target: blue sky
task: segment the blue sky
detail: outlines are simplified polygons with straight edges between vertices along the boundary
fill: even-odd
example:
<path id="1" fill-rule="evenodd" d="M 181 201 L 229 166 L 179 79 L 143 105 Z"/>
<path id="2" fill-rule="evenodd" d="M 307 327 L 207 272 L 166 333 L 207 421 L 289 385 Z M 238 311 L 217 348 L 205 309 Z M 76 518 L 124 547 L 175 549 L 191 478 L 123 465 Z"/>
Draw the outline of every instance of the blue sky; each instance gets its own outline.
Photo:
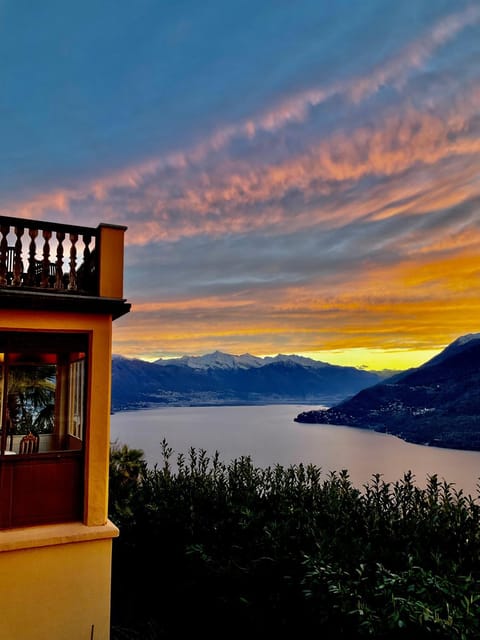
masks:
<path id="1" fill-rule="evenodd" d="M 123 355 L 150 358 L 220 350 L 261 355 L 296 352 L 329 361 L 376 367 L 405 366 L 421 362 L 459 335 L 478 331 L 480 222 L 480 3 L 457 0 L 356 1 L 128 2 L 33 2 L 0 0 L 0 214 L 96 226 L 100 221 L 127 225 L 125 281 L 133 311 L 114 326 L 114 349 Z"/>

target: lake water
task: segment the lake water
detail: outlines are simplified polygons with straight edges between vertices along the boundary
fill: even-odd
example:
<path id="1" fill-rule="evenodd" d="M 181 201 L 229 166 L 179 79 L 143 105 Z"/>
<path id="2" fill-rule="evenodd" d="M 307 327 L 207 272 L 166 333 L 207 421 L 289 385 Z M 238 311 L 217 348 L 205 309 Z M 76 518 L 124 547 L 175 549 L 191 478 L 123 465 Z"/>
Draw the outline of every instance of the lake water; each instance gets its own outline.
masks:
<path id="1" fill-rule="evenodd" d="M 261 406 L 168 407 L 115 413 L 111 418 L 111 441 L 144 450 L 146 462 L 151 466 L 161 462 L 161 442 L 164 438 L 175 453 L 188 453 L 190 448 L 203 449 L 211 456 L 217 451 L 224 462 L 249 454 L 257 467 L 306 463 L 312 463 L 321 468 L 326 477 L 330 471 L 348 470 L 352 482 L 359 487 L 370 481 L 374 473 L 383 474 L 383 479 L 390 482 L 401 479 L 406 471 L 414 473 L 417 486 L 424 487 L 429 475 L 435 474 L 467 493 L 476 496 L 478 479 L 480 475 L 480 452 L 436 448 L 407 443 L 393 436 L 350 427 L 296 423 L 293 418 L 302 411 L 319 408 L 319 406 L 293 405 L 267 405 Z"/>

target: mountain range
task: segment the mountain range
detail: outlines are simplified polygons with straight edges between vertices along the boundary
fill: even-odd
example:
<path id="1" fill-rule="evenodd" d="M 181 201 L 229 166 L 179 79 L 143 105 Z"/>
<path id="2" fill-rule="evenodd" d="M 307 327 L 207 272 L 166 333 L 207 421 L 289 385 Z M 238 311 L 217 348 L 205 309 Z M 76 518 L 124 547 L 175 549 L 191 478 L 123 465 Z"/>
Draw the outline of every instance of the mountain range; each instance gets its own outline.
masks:
<path id="1" fill-rule="evenodd" d="M 396 374 L 326 409 L 302 412 L 294 419 L 298 422 L 345 425 L 371 429 L 392 434 L 410 442 L 452 448 L 480 450 L 480 333 L 459 337 L 440 353 L 420 367 Z"/>
<path id="2" fill-rule="evenodd" d="M 325 363 L 301 356 L 280 354 L 272 357 L 260 357 L 249 354 L 235 355 L 224 353 L 216 350 L 215 352 L 201 356 L 184 356 L 179 358 L 163 359 L 158 359 L 153 363 L 164 366 L 168 365 L 187 366 L 194 369 L 245 369 L 262 367 L 268 364 L 277 363 L 292 363 L 301 365 L 306 367 L 323 368 L 332 366 Z"/>
<path id="3" fill-rule="evenodd" d="M 333 365 L 296 355 L 280 355 L 263 358 L 247 354 L 237 356 L 217 351 L 203 356 L 186 356 L 174 359 L 162 359 L 152 362 L 115 355 L 112 360 L 112 407 L 114 411 L 158 405 L 262 404 L 267 403 L 302 403 L 330 405 L 380 381 L 385 374 L 350 367 Z"/>

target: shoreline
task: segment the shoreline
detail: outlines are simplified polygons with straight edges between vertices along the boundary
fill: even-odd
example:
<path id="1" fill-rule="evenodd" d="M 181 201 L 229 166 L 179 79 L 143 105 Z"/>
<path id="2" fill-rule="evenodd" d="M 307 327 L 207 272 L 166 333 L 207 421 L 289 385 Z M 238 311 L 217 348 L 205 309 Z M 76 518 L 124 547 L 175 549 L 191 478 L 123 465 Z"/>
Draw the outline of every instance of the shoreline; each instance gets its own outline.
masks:
<path id="1" fill-rule="evenodd" d="M 266 401 L 248 402 L 233 401 L 229 402 L 214 402 L 166 403 L 147 403 L 140 405 L 130 405 L 120 408 L 112 408 L 111 414 L 132 412 L 144 410 L 149 410 L 175 408 L 204 408 L 227 407 L 259 407 L 273 405 L 310 406 L 314 404 L 319 407 L 318 412 L 327 411 L 329 405 L 323 405 L 302 400 Z M 406 437 L 403 433 L 397 433 L 390 431 L 384 426 L 372 426 L 357 424 L 348 424 L 344 422 L 334 422 L 305 420 L 297 419 L 303 414 L 300 414 L 292 420 L 301 424 L 337 426 L 367 430 L 388 435 L 393 436 L 408 443 L 425 447 L 461 451 L 480 452 L 480 447 L 462 446 L 453 442 L 440 442 L 429 440 L 424 440 Z"/>

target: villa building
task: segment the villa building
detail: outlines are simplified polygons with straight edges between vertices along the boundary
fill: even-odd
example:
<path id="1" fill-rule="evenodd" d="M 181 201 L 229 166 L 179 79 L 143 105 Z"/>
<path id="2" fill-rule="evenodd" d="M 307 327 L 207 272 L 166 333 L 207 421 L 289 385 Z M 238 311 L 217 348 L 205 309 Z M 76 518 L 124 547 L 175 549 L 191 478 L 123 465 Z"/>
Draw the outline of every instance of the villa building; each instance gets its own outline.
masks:
<path id="1" fill-rule="evenodd" d="M 125 227 L 101 224 L 97 229 L 0 216 L 0 639 L 5 640 L 108 640 L 109 636 L 112 543 L 119 531 L 108 519 L 108 480 L 110 441 L 110 410 L 112 321 L 129 312 L 130 306 L 123 297 L 123 260 Z"/>

